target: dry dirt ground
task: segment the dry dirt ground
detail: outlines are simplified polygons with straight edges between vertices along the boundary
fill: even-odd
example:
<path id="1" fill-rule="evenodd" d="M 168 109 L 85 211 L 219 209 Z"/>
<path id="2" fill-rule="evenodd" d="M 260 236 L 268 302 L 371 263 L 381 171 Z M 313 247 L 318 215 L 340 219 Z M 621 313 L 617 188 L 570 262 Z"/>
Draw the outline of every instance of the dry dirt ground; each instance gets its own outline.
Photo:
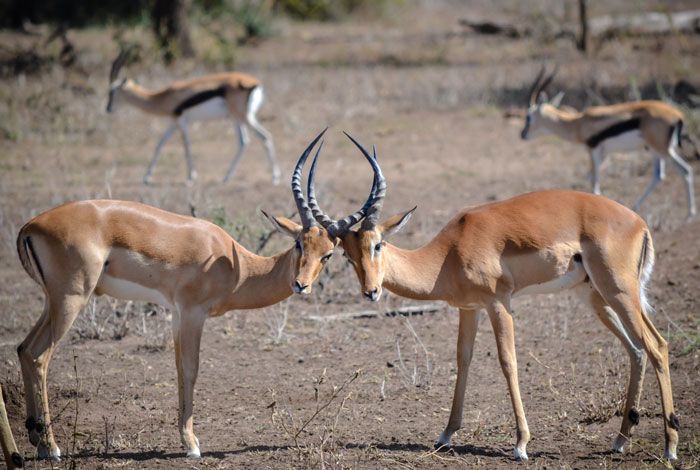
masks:
<path id="1" fill-rule="evenodd" d="M 274 135 L 286 183 L 272 188 L 261 144 L 254 140 L 230 185 L 219 181 L 235 149 L 233 127 L 227 123 L 210 123 L 192 129 L 193 150 L 200 177 L 195 186 L 185 186 L 181 144 L 176 138 L 166 147 L 152 187 L 141 184 L 142 173 L 165 123 L 125 108 L 110 116 L 104 114 L 107 62 L 116 50 L 107 31 L 90 30 L 72 34 L 80 56 L 75 69 L 49 68 L 39 75 L 2 77 L 0 111 L 5 140 L 0 141 L 0 370 L 15 437 L 31 468 L 46 468 L 51 464 L 34 460 L 24 427 L 23 391 L 15 349 L 42 310 L 42 293 L 21 268 L 15 253 L 16 230 L 31 216 L 67 200 L 106 197 L 143 201 L 173 211 L 216 220 L 252 249 L 269 229 L 258 216 L 260 207 L 277 214 L 294 213 L 287 181 L 296 156 L 322 127 L 330 126 L 319 176 L 320 197 L 328 211 L 340 216 L 360 205 L 371 182 L 368 166 L 340 132 L 347 129 L 367 144 L 376 144 L 389 185 L 385 214 L 420 206 L 404 232 L 392 241 L 409 248 L 424 244 L 457 209 L 542 188 L 587 189 L 588 158 L 584 150 L 552 138 L 525 143 L 519 140 L 520 119 L 504 119 L 503 109 L 520 104 L 541 60 L 548 57 L 562 66 L 554 86 L 574 90 L 573 99 L 595 101 L 596 92 L 580 92 L 594 83 L 598 90 L 627 90 L 632 82 L 654 89 L 684 78 L 697 86 L 700 42 L 697 36 L 624 40 L 605 44 L 587 61 L 567 41 L 512 40 L 466 35 L 456 20 L 465 15 L 537 24 L 561 13 L 558 1 L 530 2 L 421 2 L 377 20 L 360 18 L 337 24 L 276 23 L 277 36 L 237 51 L 237 67 L 261 77 L 268 96 L 260 117 Z M 455 435 L 455 455 L 434 454 L 432 444 L 447 422 L 455 375 L 456 311 L 445 306 L 409 318 L 384 316 L 384 311 L 417 303 L 389 295 L 379 304 L 363 303 L 353 272 L 338 251 L 310 297 L 294 297 L 277 306 L 259 311 L 236 311 L 206 323 L 195 402 L 195 429 L 201 442 L 203 460 L 184 460 L 176 425 L 177 393 L 168 312 L 154 306 L 98 299 L 81 316 L 56 353 L 50 370 L 49 391 L 57 440 L 67 458 L 53 467 L 116 468 L 287 468 L 291 467 L 426 468 L 465 466 L 504 467 L 513 465 L 514 420 L 489 323 L 482 320 L 469 379 L 463 429 Z M 571 294 L 518 299 L 514 304 L 521 389 L 532 435 L 529 468 L 660 467 L 663 437 L 658 389 L 653 372 L 648 370 L 639 426 L 626 455 L 612 455 L 608 449 L 620 425 L 619 409 L 628 374 L 628 359 L 622 347 Z M 657 261 L 651 289 L 657 327 L 669 339 L 675 406 L 682 426 L 678 467 L 695 468 L 700 460 L 698 280 L 700 276 L 700 221 L 685 222 L 685 198 L 680 178 L 672 171 L 642 209 L 655 237 Z M 650 158 L 642 154 L 610 157 L 603 172 L 603 193 L 631 205 L 651 176 Z M 129 70 L 142 84 L 156 87 L 174 78 L 221 70 L 220 66 L 185 62 L 171 69 L 141 63 Z M 376 317 L 324 321 L 317 318 L 365 310 L 379 313 Z M 262 251 L 269 254 L 289 246 L 289 240 L 275 234 Z M 2 41 L 27 41 L 24 37 L 0 31 Z M 662 2 L 634 2 L 635 8 L 651 8 Z M 624 11 L 626 2 L 619 1 L 607 7 Z M 687 8 L 694 2 L 673 2 L 673 8 Z"/>

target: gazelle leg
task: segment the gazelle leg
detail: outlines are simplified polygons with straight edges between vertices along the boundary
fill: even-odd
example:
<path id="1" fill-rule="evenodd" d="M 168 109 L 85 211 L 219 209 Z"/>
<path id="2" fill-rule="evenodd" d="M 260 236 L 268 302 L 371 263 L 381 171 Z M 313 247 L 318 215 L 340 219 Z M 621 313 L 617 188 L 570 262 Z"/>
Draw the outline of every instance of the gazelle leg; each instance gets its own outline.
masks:
<path id="1" fill-rule="evenodd" d="M 526 448 L 530 435 L 521 399 L 518 380 L 517 363 L 515 347 L 513 319 L 506 306 L 500 301 L 486 307 L 494 330 L 500 364 L 507 383 L 516 420 L 517 441 L 514 450 L 514 458 L 525 461 L 528 459 Z"/>
<path id="2" fill-rule="evenodd" d="M 591 175 L 590 175 L 592 187 L 592 192 L 597 195 L 601 195 L 600 184 L 600 168 L 602 164 L 605 157 L 605 153 L 603 151 L 601 146 L 595 147 L 597 148 L 590 149 L 591 167 Z"/>
<path id="3" fill-rule="evenodd" d="M 685 180 L 686 185 L 688 208 L 688 217 L 690 218 L 696 216 L 696 207 L 694 193 L 693 168 L 682 158 L 675 144 L 670 144 L 668 151 L 673 163 Z"/>
<path id="4" fill-rule="evenodd" d="M 633 205 L 633 210 L 638 213 L 642 203 L 651 193 L 655 188 L 661 181 L 665 180 L 665 160 L 660 156 L 655 155 L 654 170 L 654 174 L 652 180 L 647 187 L 636 203 Z"/>
<path id="5" fill-rule="evenodd" d="M 186 118 L 182 117 L 177 120 L 177 125 L 180 131 L 182 136 L 185 153 L 185 158 L 187 166 L 187 179 L 190 183 L 194 181 L 197 177 L 197 172 L 195 171 L 191 153 L 191 146 L 188 131 Z"/>
<path id="6" fill-rule="evenodd" d="M 237 121 L 236 128 L 238 133 L 239 143 L 239 147 L 237 152 L 234 157 L 226 174 L 223 181 L 225 183 L 231 178 L 235 171 L 241 158 L 249 143 L 249 138 L 247 130 L 245 126 L 241 123 Z"/>
<path id="7" fill-rule="evenodd" d="M 181 440 L 187 452 L 187 456 L 193 458 L 201 458 L 199 442 L 193 431 L 193 402 L 194 388 L 198 373 L 200 344 L 204 322 L 207 317 L 206 313 L 196 310 L 186 310 L 178 308 L 179 312 L 173 316 L 173 333 L 175 349 L 178 381 L 178 390 L 179 404 L 178 411 Z"/>
<path id="8" fill-rule="evenodd" d="M 20 346 L 18 351 L 24 379 L 28 418 L 26 424 L 28 429 L 30 440 L 33 444 L 38 446 L 38 457 L 60 459 L 60 450 L 55 442 L 52 429 L 48 401 L 47 378 L 48 369 L 51 358 L 57 344 L 68 330 L 87 301 L 87 296 L 80 294 L 69 294 L 47 299 L 47 308 L 37 324 Z"/>
<path id="9" fill-rule="evenodd" d="M 274 185 L 279 184 L 280 178 L 280 170 L 276 159 L 274 146 L 271 135 L 257 120 L 256 116 L 252 113 L 249 113 L 247 117 L 247 122 L 258 138 L 262 141 L 265 148 L 267 158 L 271 168 L 272 174 L 272 181 Z"/>
<path id="10" fill-rule="evenodd" d="M 620 431 L 613 441 L 612 449 L 616 452 L 623 452 L 625 446 L 631 436 L 632 428 L 638 424 L 640 416 L 638 412 L 647 360 L 646 354 L 641 344 L 632 340 L 617 314 L 608 306 L 600 295 L 590 283 L 586 283 L 577 289 L 582 300 L 593 308 L 596 314 L 601 321 L 620 341 L 625 348 L 630 358 L 630 373 L 623 418 Z"/>
<path id="11" fill-rule="evenodd" d="M 586 263 L 586 269 L 596 289 L 605 301 L 619 317 L 633 342 L 641 344 L 647 354 L 656 374 L 659 385 L 663 411 L 665 435 L 665 458 L 672 460 L 676 459 L 676 451 L 678 440 L 679 421 L 674 413 L 669 365 L 667 341 L 661 336 L 642 309 L 639 280 L 634 277 L 624 277 L 615 274 L 625 272 L 624 266 L 615 266 L 615 263 L 628 263 L 628 260 L 616 260 L 612 255 L 602 254 L 606 259 L 598 263 Z"/>
<path id="12" fill-rule="evenodd" d="M 478 322 L 479 314 L 478 310 L 460 309 L 458 341 L 457 342 L 457 377 L 449 420 L 447 426 L 440 436 L 435 444 L 435 448 L 447 448 L 451 447 L 451 437 L 461 426 L 465 392 L 469 367 L 472 357 L 474 343 L 478 327 Z"/>
<path id="13" fill-rule="evenodd" d="M 161 149 L 166 142 L 170 139 L 177 128 L 177 123 L 172 123 L 166 130 L 161 139 L 157 145 L 153 156 L 150 162 L 146 173 L 143 179 L 144 184 L 149 184 L 151 181 L 153 171 L 159 159 Z"/>

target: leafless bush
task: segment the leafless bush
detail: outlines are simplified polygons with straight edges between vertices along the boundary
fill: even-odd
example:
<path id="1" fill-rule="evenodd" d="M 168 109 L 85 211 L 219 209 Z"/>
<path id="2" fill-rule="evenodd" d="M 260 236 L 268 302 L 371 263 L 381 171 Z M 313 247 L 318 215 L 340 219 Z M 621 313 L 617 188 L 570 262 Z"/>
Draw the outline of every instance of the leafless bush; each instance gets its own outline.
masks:
<path id="1" fill-rule="evenodd" d="M 283 431 L 287 437 L 293 441 L 299 463 L 310 468 L 346 468 L 335 440 L 335 433 L 346 403 L 352 397 L 352 391 L 345 393 L 346 388 L 354 382 L 361 374 L 361 370 L 357 370 L 339 386 L 332 386 L 328 383 L 326 375 L 326 368 L 321 375 L 314 379 L 313 388 L 314 392 L 315 410 L 309 417 L 298 417 L 294 415 L 289 405 L 285 406 L 278 405 L 275 391 L 271 391 L 273 402 L 267 407 L 271 409 L 271 421 Z M 315 424 L 313 432 L 308 429 Z M 332 406 L 335 402 L 339 402 L 336 407 Z"/>
<path id="2" fill-rule="evenodd" d="M 287 339 L 291 336 L 284 331 L 287 325 L 289 306 L 289 301 L 284 301 L 272 307 L 268 308 L 264 315 L 265 320 L 269 330 L 269 333 L 272 339 L 273 344 L 279 344 Z"/>
<path id="3" fill-rule="evenodd" d="M 594 372 L 604 377 L 603 385 L 592 391 L 585 391 L 577 390 L 573 394 L 581 414 L 580 422 L 584 424 L 605 423 L 614 417 L 621 415 L 626 396 L 625 383 L 619 378 L 624 376 L 621 370 L 625 361 L 620 361 L 618 356 L 610 351 L 598 350 L 598 370 Z M 617 377 L 614 384 L 608 383 L 611 376 Z"/>
<path id="4" fill-rule="evenodd" d="M 404 384 L 408 386 L 421 387 L 430 388 L 432 377 L 432 365 L 429 352 L 413 327 L 410 321 L 407 317 L 401 317 L 401 320 L 408 331 L 412 340 L 413 352 L 413 359 L 405 359 L 401 348 L 401 342 L 399 336 L 396 337 L 396 347 L 398 359 L 397 363 L 401 378 Z"/>

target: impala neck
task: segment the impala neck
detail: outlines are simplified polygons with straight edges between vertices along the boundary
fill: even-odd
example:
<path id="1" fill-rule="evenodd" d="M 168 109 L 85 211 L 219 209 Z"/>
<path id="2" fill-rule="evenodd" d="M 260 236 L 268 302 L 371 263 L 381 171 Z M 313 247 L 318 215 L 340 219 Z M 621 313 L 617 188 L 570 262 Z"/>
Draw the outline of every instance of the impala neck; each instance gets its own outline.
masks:
<path id="1" fill-rule="evenodd" d="M 241 279 L 231 294 L 231 300 L 230 305 L 231 309 L 250 309 L 266 307 L 277 303 L 292 295 L 293 291 L 291 286 L 294 275 L 295 265 L 295 251 L 293 247 L 283 253 L 269 257 L 260 256 L 245 250 L 238 254 L 240 263 L 240 271 Z"/>
<path id="2" fill-rule="evenodd" d="M 578 133 L 580 113 L 575 113 L 561 110 L 549 104 L 543 104 L 541 108 L 540 119 L 545 127 L 554 134 L 566 140 L 577 142 L 579 139 L 579 131 Z"/>
<path id="3" fill-rule="evenodd" d="M 153 103 L 154 93 L 151 91 L 137 84 L 131 80 L 128 80 L 121 89 L 123 98 L 127 103 L 144 111 L 149 112 L 153 112 Z"/>
<path id="4" fill-rule="evenodd" d="M 446 260 L 446 251 L 433 241 L 416 250 L 405 250 L 387 243 L 383 252 L 385 269 L 382 285 L 394 293 L 401 296 L 421 300 L 447 300 L 447 294 L 444 290 L 445 286 L 440 286 L 439 277 Z"/>

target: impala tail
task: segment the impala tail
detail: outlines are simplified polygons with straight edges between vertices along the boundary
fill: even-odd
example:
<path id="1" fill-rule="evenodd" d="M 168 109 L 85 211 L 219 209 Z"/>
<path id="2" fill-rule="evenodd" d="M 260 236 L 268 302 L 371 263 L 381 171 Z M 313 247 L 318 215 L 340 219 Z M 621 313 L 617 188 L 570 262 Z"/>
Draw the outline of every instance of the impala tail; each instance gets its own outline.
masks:
<path id="1" fill-rule="evenodd" d="M 22 265 L 27 274 L 36 282 L 43 287 L 45 286 L 45 282 L 42 270 L 32 244 L 31 238 L 27 232 L 28 224 L 23 226 L 18 235 L 17 242 L 17 250 Z"/>
<path id="2" fill-rule="evenodd" d="M 645 314 L 653 313 L 653 308 L 648 300 L 647 293 L 647 285 L 652 273 L 654 264 L 654 249 L 652 240 L 649 232 L 645 229 L 641 250 L 639 262 L 639 267 L 640 297 L 642 309 Z"/>

